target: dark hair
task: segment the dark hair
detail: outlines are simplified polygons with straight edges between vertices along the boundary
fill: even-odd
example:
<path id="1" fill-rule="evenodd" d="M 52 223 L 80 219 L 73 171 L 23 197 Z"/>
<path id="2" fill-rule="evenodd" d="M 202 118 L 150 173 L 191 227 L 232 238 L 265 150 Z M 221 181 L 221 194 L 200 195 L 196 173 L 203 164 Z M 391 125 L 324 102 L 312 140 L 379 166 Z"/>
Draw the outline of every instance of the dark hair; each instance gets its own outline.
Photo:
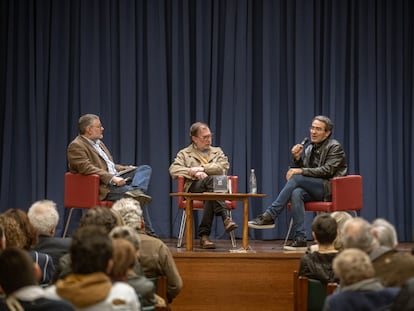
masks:
<path id="1" fill-rule="evenodd" d="M 94 114 L 85 114 L 79 118 L 78 123 L 79 132 L 81 135 L 85 133 L 88 126 L 92 125 L 94 120 L 97 119 L 99 120 L 99 116 L 98 116 Z"/>
<path id="2" fill-rule="evenodd" d="M 81 218 L 79 223 L 79 227 L 90 225 L 96 225 L 103 226 L 108 234 L 112 229 L 118 225 L 118 220 L 114 214 L 108 207 L 104 207 L 98 206 L 100 207 L 95 207 L 88 210 Z"/>
<path id="3" fill-rule="evenodd" d="M 88 274 L 96 272 L 107 272 L 108 263 L 112 256 L 113 250 L 112 241 L 108 234 L 102 226 L 90 225 L 77 228 L 72 236 L 72 241 L 70 249 L 71 263 L 73 273 L 84 274 Z"/>
<path id="4" fill-rule="evenodd" d="M 31 223 L 26 212 L 22 210 L 13 208 L 8 210 L 3 214 L 7 217 L 13 218 L 18 224 L 23 233 L 26 238 L 26 243 L 23 247 L 28 250 L 33 248 L 38 242 L 38 232 L 37 230 Z"/>
<path id="5" fill-rule="evenodd" d="M 316 216 L 312 224 L 312 231 L 314 232 L 316 240 L 321 244 L 332 244 L 337 236 L 337 223 L 335 219 L 328 214 L 324 213 L 325 214 L 320 214 Z"/>
<path id="6" fill-rule="evenodd" d="M 37 284 L 37 282 L 33 264 L 33 262 L 27 251 L 15 247 L 11 247 L 6 249 L 0 253 L 0 283 L 2 288 L 7 295 L 11 294 L 17 290 L 23 287 Z"/>

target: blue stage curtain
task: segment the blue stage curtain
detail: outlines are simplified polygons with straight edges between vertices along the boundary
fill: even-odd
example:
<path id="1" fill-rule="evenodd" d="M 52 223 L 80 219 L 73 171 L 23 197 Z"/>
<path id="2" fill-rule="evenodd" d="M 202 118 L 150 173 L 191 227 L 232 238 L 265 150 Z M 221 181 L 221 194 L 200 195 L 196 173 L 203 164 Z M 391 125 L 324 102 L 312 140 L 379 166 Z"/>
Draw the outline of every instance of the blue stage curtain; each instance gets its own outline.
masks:
<path id="1" fill-rule="evenodd" d="M 153 200 L 149 208 L 155 229 L 161 237 L 176 237 L 181 215 L 169 194 L 177 187 L 168 174 L 168 168 L 178 151 L 189 143 L 188 129 L 195 120 L 208 122 L 214 135 L 214 144 L 222 146 L 231 161 L 230 174 L 239 176 L 239 191 L 246 191 L 249 168 L 255 168 L 259 192 L 267 194 L 265 198 L 251 200 L 250 218 L 260 214 L 275 198 L 284 183 L 292 145 L 309 135 L 308 127 L 314 114 L 326 114 L 335 122 L 334 137 L 343 143 L 348 158 L 350 174 L 362 174 L 364 181 L 364 208 L 361 215 L 370 221 L 377 217 L 384 217 L 396 225 L 400 241 L 412 240 L 414 220 L 413 183 L 414 169 L 411 163 L 414 145 L 413 109 L 414 105 L 414 3 L 410 0 L 323 1 L 311 0 L 208 0 L 202 1 L 180 0 L 64 0 L 58 1 L 2 0 L 0 6 L 0 211 L 13 207 L 27 210 L 33 201 L 46 198 L 56 201 L 61 214 L 60 231 L 64 220 L 63 196 L 64 174 L 67 170 L 66 147 L 77 134 L 77 120 L 82 113 L 99 114 L 105 128 L 104 140 L 117 162 L 127 164 L 150 164 L 154 170 L 150 190 Z M 251 238 L 262 239 L 283 238 L 290 215 L 285 212 L 280 217 L 274 230 L 250 230 Z M 228 238 L 218 220 L 214 229 L 214 238 Z M 232 215 L 241 226 L 242 204 Z M 314 215 L 308 215 L 308 224 Z M 241 228 L 235 233 L 241 237 Z"/>

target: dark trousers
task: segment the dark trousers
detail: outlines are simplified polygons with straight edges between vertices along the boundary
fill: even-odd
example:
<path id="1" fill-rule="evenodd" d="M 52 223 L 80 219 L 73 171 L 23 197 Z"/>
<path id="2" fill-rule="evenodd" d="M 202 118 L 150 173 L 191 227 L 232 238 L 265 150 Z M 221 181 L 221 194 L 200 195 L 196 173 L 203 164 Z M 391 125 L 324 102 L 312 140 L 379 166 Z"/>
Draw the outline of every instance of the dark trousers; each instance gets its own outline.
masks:
<path id="1" fill-rule="evenodd" d="M 213 218 L 215 216 L 221 216 L 224 220 L 227 216 L 226 206 L 224 201 L 215 201 L 207 200 L 209 201 L 204 201 L 203 216 L 198 230 L 198 234 L 201 238 L 202 235 L 210 235 Z M 206 178 L 199 180 L 193 182 L 189 189 L 189 192 L 197 193 L 206 192 L 213 192 L 213 179 L 211 176 L 207 176 Z"/>

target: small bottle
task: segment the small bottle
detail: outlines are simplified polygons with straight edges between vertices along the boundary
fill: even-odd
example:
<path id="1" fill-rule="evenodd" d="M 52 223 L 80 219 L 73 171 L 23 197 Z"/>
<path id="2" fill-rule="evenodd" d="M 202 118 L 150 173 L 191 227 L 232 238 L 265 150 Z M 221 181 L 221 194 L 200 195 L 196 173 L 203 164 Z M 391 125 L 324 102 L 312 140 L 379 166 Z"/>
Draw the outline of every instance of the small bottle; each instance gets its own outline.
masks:
<path id="1" fill-rule="evenodd" d="M 249 193 L 255 194 L 256 192 L 257 194 L 257 182 L 255 173 L 254 169 L 251 169 L 249 180 Z"/>

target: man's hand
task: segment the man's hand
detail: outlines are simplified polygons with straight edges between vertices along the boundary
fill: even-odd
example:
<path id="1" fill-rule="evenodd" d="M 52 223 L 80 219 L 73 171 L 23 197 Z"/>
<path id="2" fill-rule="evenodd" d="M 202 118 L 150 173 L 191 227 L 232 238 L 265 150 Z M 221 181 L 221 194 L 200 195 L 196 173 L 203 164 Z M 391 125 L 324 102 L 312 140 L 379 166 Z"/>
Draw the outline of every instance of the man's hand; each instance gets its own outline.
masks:
<path id="1" fill-rule="evenodd" d="M 117 187 L 123 186 L 127 183 L 126 182 L 124 178 L 116 176 L 114 176 L 111 181 L 114 185 L 119 186 Z"/>
<path id="2" fill-rule="evenodd" d="M 301 174 L 303 173 L 303 169 L 301 168 L 291 168 L 287 171 L 286 176 L 286 180 L 288 180 L 295 174 Z"/>
<path id="3" fill-rule="evenodd" d="M 201 179 L 196 176 L 196 174 L 200 172 L 204 172 L 204 167 L 200 167 L 202 166 L 198 167 L 195 167 L 189 168 L 188 172 L 190 176 L 194 177 L 194 176 L 198 178 L 199 179 Z"/>
<path id="4" fill-rule="evenodd" d="M 293 146 L 291 150 L 292 155 L 295 160 L 299 160 L 303 151 L 304 147 L 302 144 L 297 144 Z"/>
<path id="5" fill-rule="evenodd" d="M 208 175 L 204 172 L 197 172 L 194 176 L 198 179 L 200 180 L 206 178 Z"/>

